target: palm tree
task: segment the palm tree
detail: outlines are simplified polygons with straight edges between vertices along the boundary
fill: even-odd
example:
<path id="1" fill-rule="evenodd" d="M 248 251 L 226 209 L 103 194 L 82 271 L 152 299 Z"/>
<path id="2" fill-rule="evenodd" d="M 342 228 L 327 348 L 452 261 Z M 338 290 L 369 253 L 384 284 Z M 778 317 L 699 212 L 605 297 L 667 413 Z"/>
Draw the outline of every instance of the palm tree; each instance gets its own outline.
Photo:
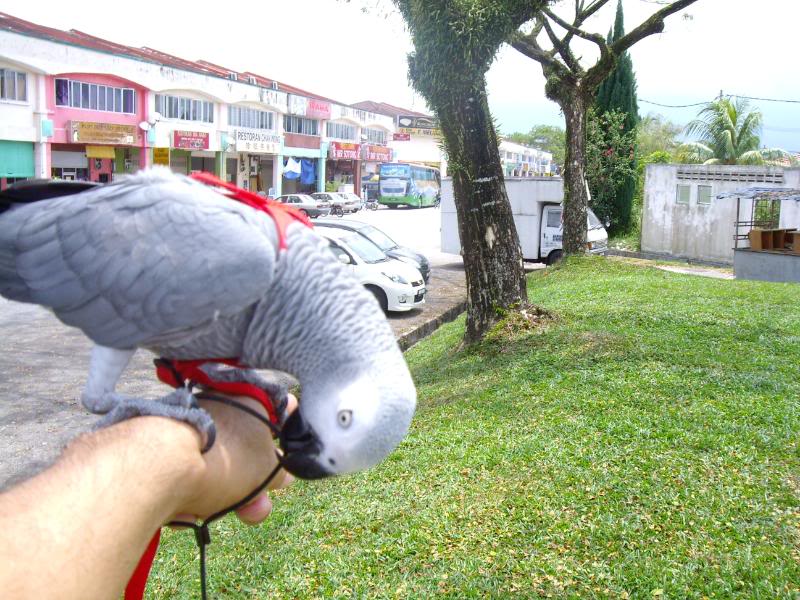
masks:
<path id="1" fill-rule="evenodd" d="M 786 161 L 793 162 L 793 157 L 784 150 L 778 149 L 759 148 L 763 118 L 761 112 L 756 109 L 750 110 L 747 100 L 739 98 L 721 98 L 708 104 L 698 113 L 698 118 L 688 124 L 685 131 L 688 136 L 699 135 L 699 141 L 684 143 L 678 151 L 680 162 L 711 164 L 749 164 L 753 165 L 780 164 Z"/>

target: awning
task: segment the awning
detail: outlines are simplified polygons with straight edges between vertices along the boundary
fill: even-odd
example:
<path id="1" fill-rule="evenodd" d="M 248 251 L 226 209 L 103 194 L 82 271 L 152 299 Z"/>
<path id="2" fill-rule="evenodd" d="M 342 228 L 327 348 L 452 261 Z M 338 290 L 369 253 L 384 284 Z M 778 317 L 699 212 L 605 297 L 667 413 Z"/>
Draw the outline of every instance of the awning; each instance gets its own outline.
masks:
<path id="1" fill-rule="evenodd" d="M 724 198 L 737 197 L 744 199 L 775 199 L 800 201 L 800 189 L 781 187 L 752 187 L 748 188 L 744 188 L 718 194 L 716 198 L 720 199 Z"/>
<path id="2" fill-rule="evenodd" d="M 115 159 L 115 150 L 113 146 L 86 145 L 86 156 L 89 158 Z"/>

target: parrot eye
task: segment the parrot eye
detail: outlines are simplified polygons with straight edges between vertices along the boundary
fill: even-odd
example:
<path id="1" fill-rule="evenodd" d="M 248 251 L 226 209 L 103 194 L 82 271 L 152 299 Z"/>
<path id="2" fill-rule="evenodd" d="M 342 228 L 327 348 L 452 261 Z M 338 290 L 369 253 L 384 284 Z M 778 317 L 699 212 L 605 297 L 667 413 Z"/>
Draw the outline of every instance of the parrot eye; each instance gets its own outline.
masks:
<path id="1" fill-rule="evenodd" d="M 337 417 L 339 424 L 343 427 L 349 427 L 352 421 L 352 410 L 342 410 L 338 412 Z"/>

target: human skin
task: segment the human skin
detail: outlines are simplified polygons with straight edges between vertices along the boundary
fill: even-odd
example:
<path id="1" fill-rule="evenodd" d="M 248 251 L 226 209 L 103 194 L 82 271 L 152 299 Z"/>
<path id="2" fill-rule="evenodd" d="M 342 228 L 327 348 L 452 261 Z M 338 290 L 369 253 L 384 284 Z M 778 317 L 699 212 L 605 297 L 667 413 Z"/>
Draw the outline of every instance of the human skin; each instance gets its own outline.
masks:
<path id="1" fill-rule="evenodd" d="M 267 428 L 256 419 L 230 406 L 200 400 L 200 404 L 213 415 L 217 429 L 217 443 L 205 454 L 200 454 L 201 440 L 196 430 L 187 424 L 160 417 L 139 417 L 81 436 L 70 444 L 54 466 L 0 495 L 0 589 L 4 598 L 37 599 L 66 598 L 118 598 L 156 530 L 173 519 L 187 520 L 202 519 L 237 502 L 258 487 L 277 464 L 275 449 Z M 267 517 L 272 507 L 265 493 L 237 512 L 244 522 L 257 523 Z M 273 490 L 288 485 L 292 478 L 282 469 L 268 487 Z M 262 406 L 248 398 L 235 399 L 264 414 Z"/>

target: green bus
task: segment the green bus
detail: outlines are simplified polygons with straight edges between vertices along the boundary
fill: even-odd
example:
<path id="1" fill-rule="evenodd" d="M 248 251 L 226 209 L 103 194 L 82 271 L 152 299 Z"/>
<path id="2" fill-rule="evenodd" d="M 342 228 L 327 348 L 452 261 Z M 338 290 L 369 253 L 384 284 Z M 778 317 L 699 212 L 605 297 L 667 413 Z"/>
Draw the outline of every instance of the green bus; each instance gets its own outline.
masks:
<path id="1" fill-rule="evenodd" d="M 385 163 L 380 165 L 379 176 L 379 203 L 394 208 L 403 205 L 411 207 L 422 207 L 438 205 L 440 193 L 440 174 L 438 169 L 423 165 L 400 163 Z"/>

